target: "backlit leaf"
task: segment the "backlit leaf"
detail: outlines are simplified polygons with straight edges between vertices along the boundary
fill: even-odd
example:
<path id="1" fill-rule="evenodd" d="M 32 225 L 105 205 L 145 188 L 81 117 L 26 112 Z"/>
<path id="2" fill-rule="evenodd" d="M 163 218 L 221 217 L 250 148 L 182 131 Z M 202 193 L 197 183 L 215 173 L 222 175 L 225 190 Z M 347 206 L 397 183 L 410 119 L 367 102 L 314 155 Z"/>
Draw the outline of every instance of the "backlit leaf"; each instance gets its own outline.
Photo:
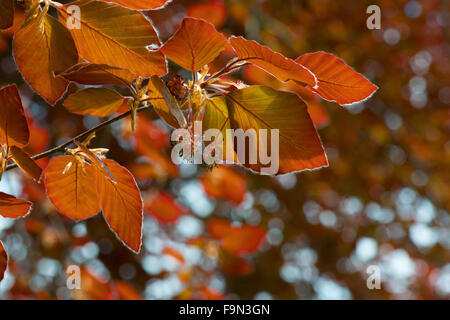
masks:
<path id="1" fill-rule="evenodd" d="M 52 17 L 41 13 L 37 18 L 31 20 L 15 33 L 13 42 L 14 56 L 17 65 L 24 78 L 31 86 L 35 90 L 51 104 L 56 103 L 66 90 L 69 82 L 65 78 L 54 76 L 55 73 L 64 71 L 78 62 L 78 54 L 73 40 L 69 32 L 62 24 Z"/>
<path id="2" fill-rule="evenodd" d="M 215 168 L 211 171 L 204 174 L 200 179 L 206 194 L 213 198 L 218 199 L 223 198 L 228 200 L 236 205 L 240 204 L 244 199 L 245 194 L 247 190 L 246 187 L 246 182 L 244 178 L 233 169 L 222 165 Z"/>
<path id="3" fill-rule="evenodd" d="M 185 263 L 185 259 L 182 253 L 181 253 L 176 249 L 172 247 L 165 247 L 163 250 L 163 254 L 170 256 L 177 260 L 179 263 L 183 264 Z"/>
<path id="4" fill-rule="evenodd" d="M 24 112 L 20 96 L 16 85 L 11 85 L 0 89 L 0 145 L 15 145 L 21 147 L 29 143 L 29 130 L 27 121 Z"/>
<path id="5" fill-rule="evenodd" d="M 312 89 L 323 98 L 329 101 L 335 101 L 341 105 L 354 103 L 366 99 L 372 95 L 378 88 L 363 76 L 355 71 L 342 60 L 331 54 L 323 52 L 317 52 L 300 56 L 296 61 L 309 69 L 316 75 L 318 82 L 318 87 Z"/>
<path id="6" fill-rule="evenodd" d="M 222 27 L 227 17 L 227 14 L 225 5 L 222 1 L 218 0 L 209 0 L 205 2 L 196 3 L 192 5 L 187 8 L 187 15 L 194 18 L 201 19 L 205 20 L 211 23 L 217 28 Z"/>
<path id="7" fill-rule="evenodd" d="M 160 44 L 157 34 L 149 20 L 140 12 L 124 8 L 116 4 L 89 0 L 83 0 L 57 7 L 60 18 L 64 24 L 70 16 L 67 10 L 68 6 L 77 5 L 81 9 L 80 28 L 70 30 L 80 55 L 89 62 L 114 66 L 129 70 L 137 75 L 144 77 L 149 77 L 153 75 L 162 75 L 166 73 L 166 62 L 163 56 L 157 52 L 150 52 L 147 46 L 154 45 L 159 46 Z"/>
<path id="8" fill-rule="evenodd" d="M 153 194 L 146 197 L 144 201 L 145 205 L 145 211 L 149 213 L 153 216 L 159 221 L 165 223 L 171 223 L 177 221 L 180 217 L 188 212 L 187 208 L 186 208 L 181 205 L 170 195 L 164 192 L 160 192 L 155 195 Z"/>
<path id="9" fill-rule="evenodd" d="M 249 129 L 255 129 L 257 133 L 259 129 L 267 129 L 267 142 L 270 142 L 271 129 L 279 129 L 279 174 L 323 167 L 328 165 L 323 147 L 309 115 L 305 103 L 295 94 L 277 91 L 267 87 L 259 86 L 253 86 L 232 92 L 228 96 L 228 108 L 232 128 L 241 128 L 245 131 Z M 245 166 L 259 173 L 263 167 L 259 161 L 255 164 L 245 163 Z M 262 141 L 262 145 L 271 150 L 271 144 Z M 272 162 L 277 159 L 272 154 Z M 258 135 L 258 144 L 260 140 Z"/>
<path id="10" fill-rule="evenodd" d="M 17 219 L 15 218 L 24 217 L 30 212 L 32 207 L 32 203 L 23 199 L 19 199 L 11 195 L 6 194 L 0 191 L 0 215 L 6 218 Z"/>
<path id="11" fill-rule="evenodd" d="M 58 75 L 76 83 L 87 85 L 106 85 L 125 86 L 129 86 L 137 76 L 128 70 L 103 64 L 96 64 L 85 62 L 83 62 L 72 67 Z"/>
<path id="12" fill-rule="evenodd" d="M 230 222 L 226 220 L 220 219 L 213 219 L 208 225 L 208 231 L 212 237 L 216 238 L 217 239 L 221 239 L 225 237 L 231 232 L 232 226 Z"/>
<path id="13" fill-rule="evenodd" d="M 94 170 L 92 165 L 86 162 L 83 165 L 72 156 L 59 156 L 50 160 L 48 167 L 44 170 L 45 184 L 48 196 L 51 201 L 60 212 L 76 220 L 80 220 L 88 218 L 98 213 L 100 209 L 97 198 L 96 190 L 94 182 Z M 71 167 L 67 170 L 68 164 Z"/>
<path id="14" fill-rule="evenodd" d="M 216 219 L 209 222 L 208 227 L 208 232 L 214 237 L 220 240 L 223 249 L 231 253 L 239 255 L 251 253 L 257 250 L 265 239 L 266 230 L 258 226 L 249 225 L 235 226 L 224 220 Z"/>
<path id="15" fill-rule="evenodd" d="M 74 299 L 79 300 L 89 300 L 87 299 L 96 300 L 110 300 L 114 299 L 114 295 L 111 291 L 111 285 L 108 280 L 98 274 L 93 272 L 93 270 L 83 267 L 82 266 L 80 275 L 81 277 L 81 286 L 80 290 L 72 290 L 72 295 Z"/>
<path id="16" fill-rule="evenodd" d="M 0 29 L 6 29 L 12 26 L 13 25 L 14 17 L 14 1 L 12 0 L 0 0 Z"/>
<path id="17" fill-rule="evenodd" d="M 196 300 L 224 300 L 225 296 L 218 291 L 217 289 L 205 286 L 202 286 L 192 293 L 192 295 L 191 299 Z"/>
<path id="18" fill-rule="evenodd" d="M 278 53 L 273 51 L 267 47 L 260 44 L 254 41 L 247 40 L 241 37 L 236 37 L 232 36 L 229 40 L 232 46 L 235 50 L 239 59 L 239 60 L 248 61 L 264 70 L 284 82 L 292 80 L 309 85 L 313 87 L 316 85 L 316 80 L 312 72 L 303 66 L 290 59 L 289 59 Z"/>
<path id="19" fill-rule="evenodd" d="M 231 254 L 226 252 L 227 251 L 222 251 L 220 258 L 221 268 L 224 273 L 235 275 L 245 275 L 250 274 L 253 270 L 253 265 L 246 260 L 242 257 Z"/>
<path id="20" fill-rule="evenodd" d="M 127 104 L 127 99 L 115 91 L 105 88 L 88 88 L 74 93 L 65 100 L 64 105 L 69 111 L 79 114 L 87 115 L 85 114 L 101 117 L 106 117 L 116 112 L 123 104 Z"/>
<path id="21" fill-rule="evenodd" d="M 138 118 L 137 129 L 134 135 L 138 145 L 141 140 L 147 141 L 151 144 L 156 148 L 161 149 L 168 147 L 170 144 L 169 134 L 163 127 L 149 119 L 144 116 Z M 128 122 L 124 125 L 129 129 Z"/>
<path id="22" fill-rule="evenodd" d="M 13 146 L 10 148 L 10 152 L 14 160 L 20 168 L 20 169 L 26 173 L 36 181 L 39 181 L 41 176 L 42 170 L 30 156 L 21 149 L 19 147 Z"/>
<path id="23" fill-rule="evenodd" d="M 307 105 L 308 112 L 316 128 L 321 128 L 329 124 L 330 118 L 327 111 L 324 107 L 320 96 L 305 87 L 292 83 L 294 88 L 296 88 L 292 90 L 297 93 L 305 102 Z"/>
<path id="24" fill-rule="evenodd" d="M 308 112 L 314 124 L 318 128 L 320 128 L 327 125 L 329 121 L 329 117 L 327 112 L 320 101 L 320 96 L 311 91 L 311 90 L 292 81 L 287 82 L 283 82 L 259 68 L 253 65 L 245 66 L 244 73 L 244 77 L 248 83 L 267 86 L 277 90 L 297 93 L 305 102 L 308 108 Z"/>
<path id="25" fill-rule="evenodd" d="M 121 241 L 137 254 L 140 250 L 142 239 L 143 204 L 139 190 L 133 177 L 129 171 L 115 162 L 107 159 L 103 161 L 108 168 L 115 180 L 114 181 L 107 177 L 96 169 L 95 172 L 95 183 L 97 190 L 98 199 L 106 221 L 110 227 Z"/>
<path id="26" fill-rule="evenodd" d="M 149 159 L 151 163 L 138 163 L 134 164 L 132 172 L 136 174 L 137 178 L 145 180 L 156 175 L 164 175 L 162 176 L 168 175 L 172 177 L 177 177 L 179 174 L 179 170 L 177 166 L 173 163 L 170 157 L 158 150 L 154 147 L 147 144 L 143 147 L 139 147 L 139 153 L 143 150 L 142 155 Z"/>
<path id="27" fill-rule="evenodd" d="M 170 59 L 185 69 L 192 71 L 198 71 L 205 65 L 214 60 L 224 49 L 226 44 L 226 40 L 224 36 L 215 30 L 214 26 L 203 20 L 192 18 L 185 18 L 180 28 L 173 37 L 168 40 L 159 50 Z"/>
<path id="28" fill-rule="evenodd" d="M 0 281 L 2 281 L 4 277 L 4 274 L 7 268 L 8 262 L 8 257 L 5 249 L 2 242 L 0 240 Z"/>
<path id="29" fill-rule="evenodd" d="M 137 291 L 137 290 L 127 283 L 128 282 L 122 281 L 115 281 L 115 286 L 114 284 L 115 290 L 116 290 L 120 300 L 142 300 L 142 298 Z"/>
<path id="30" fill-rule="evenodd" d="M 228 109 L 225 97 L 215 97 L 217 98 L 208 99 L 203 118 L 202 123 L 202 127 L 204 132 L 210 129 L 218 129 L 221 131 L 223 140 L 222 147 L 222 159 L 233 159 L 237 161 L 236 155 L 233 149 L 227 150 L 226 145 L 232 141 L 232 137 L 231 132 L 226 130 L 232 129 L 231 128 L 229 117 Z"/>
<path id="31" fill-rule="evenodd" d="M 161 8 L 165 6 L 166 4 L 171 2 L 171 0 L 101 0 L 99 1 L 110 2 L 114 2 L 124 7 L 137 10 L 152 10 Z"/>

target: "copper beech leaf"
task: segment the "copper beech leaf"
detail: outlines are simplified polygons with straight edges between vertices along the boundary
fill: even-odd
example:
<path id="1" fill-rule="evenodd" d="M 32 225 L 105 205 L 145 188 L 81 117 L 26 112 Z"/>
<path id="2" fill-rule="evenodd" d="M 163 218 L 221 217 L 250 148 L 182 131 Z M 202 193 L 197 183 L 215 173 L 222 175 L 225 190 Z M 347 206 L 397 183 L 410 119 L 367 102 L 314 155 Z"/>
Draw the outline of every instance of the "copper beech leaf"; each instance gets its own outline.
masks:
<path id="1" fill-rule="evenodd" d="M 170 59 L 185 69 L 191 71 L 198 71 L 204 66 L 212 61 L 225 49 L 226 43 L 226 39 L 221 33 L 217 32 L 213 25 L 206 21 L 193 18 L 185 18 L 180 28 L 159 50 Z"/>
<path id="2" fill-rule="evenodd" d="M 151 44 L 159 47 L 160 43 L 157 34 L 151 23 L 142 13 L 122 7 L 114 3 L 85 0 L 81 0 L 64 5 L 57 5 L 58 13 L 62 22 L 66 24 L 69 17 L 76 19 L 75 17 L 71 17 L 67 10 L 69 6 L 76 5 L 80 7 L 81 13 L 79 20 L 80 28 L 75 28 L 70 30 L 81 57 L 90 62 L 98 64 L 105 64 L 126 69 L 139 76 L 148 77 L 155 75 L 162 75 L 166 73 L 166 62 L 164 56 L 158 52 L 150 52 L 148 48 Z"/>
<path id="3" fill-rule="evenodd" d="M 170 256 L 175 259 L 181 264 L 183 264 L 185 263 L 185 259 L 182 253 L 176 249 L 172 247 L 166 246 L 163 250 L 163 254 L 166 255 Z"/>
<path id="4" fill-rule="evenodd" d="M 316 80 L 314 74 L 304 66 L 290 59 L 289 59 L 265 46 L 261 45 L 255 41 L 247 40 L 241 37 L 233 37 L 235 36 L 229 38 L 229 42 L 236 52 L 239 60 L 246 61 L 251 63 L 271 74 L 280 80 L 285 82 L 289 80 L 292 80 L 309 85 L 312 87 L 316 86 Z"/>
<path id="5" fill-rule="evenodd" d="M 127 99 L 115 91 L 105 88 L 88 88 L 74 93 L 65 100 L 64 105 L 68 110 L 74 113 L 85 115 L 87 114 L 100 117 L 106 117 L 116 112 L 122 106 L 127 104 Z"/>
<path id="6" fill-rule="evenodd" d="M 225 22 L 227 17 L 227 13 L 225 4 L 220 0 L 209 0 L 205 2 L 195 3 L 191 5 L 187 8 L 187 15 L 194 18 L 203 19 L 213 24 L 217 28 L 222 27 Z"/>
<path id="7" fill-rule="evenodd" d="M 329 101 L 334 101 L 341 105 L 349 104 L 361 101 L 370 97 L 378 88 L 363 76 L 351 68 L 342 60 L 331 54 L 323 52 L 304 54 L 295 60 L 310 70 L 316 75 L 318 82 L 317 88 L 312 88 L 314 92 L 318 93 L 321 97 Z"/>
<path id="8" fill-rule="evenodd" d="M 231 127 L 228 110 L 226 98 L 222 96 L 208 99 L 203 117 L 202 124 L 203 131 L 205 132 L 210 129 L 218 129 L 221 131 L 223 140 L 222 145 L 222 159 L 234 159 L 235 162 L 237 162 L 237 158 L 234 149 L 226 149 L 227 144 L 232 141 L 232 136 L 230 131 Z"/>
<path id="9" fill-rule="evenodd" d="M 72 67 L 59 74 L 58 75 L 68 80 L 84 85 L 105 85 L 126 86 L 124 87 L 130 86 L 133 81 L 138 76 L 130 71 L 122 68 L 102 64 L 98 64 L 83 62 Z"/>
<path id="10" fill-rule="evenodd" d="M 6 218 L 17 219 L 15 218 L 24 217 L 30 212 L 32 207 L 32 203 L 23 199 L 19 199 L 11 195 L 6 194 L 0 191 L 0 215 Z"/>
<path id="11" fill-rule="evenodd" d="M 149 98 L 155 110 L 161 118 L 163 120 L 169 125 L 175 128 L 184 127 L 186 124 L 186 120 L 179 105 L 177 101 L 170 92 L 164 82 L 157 76 L 153 76 L 150 80 L 148 86 L 149 91 L 150 89 Z"/>
<path id="12" fill-rule="evenodd" d="M 114 181 L 103 174 L 95 167 L 94 173 L 95 177 L 95 184 L 100 206 L 103 212 L 105 219 L 112 230 L 123 243 L 137 254 L 140 250 L 142 239 L 143 205 L 140 193 L 133 176 L 128 170 L 110 159 L 102 160 L 108 168 L 115 180 Z"/>
<path id="13" fill-rule="evenodd" d="M 320 128 L 324 127 L 328 125 L 330 120 L 329 114 L 323 105 L 322 100 L 319 95 L 315 93 L 306 87 L 304 87 L 294 83 L 292 83 L 293 87 L 293 92 L 297 93 L 305 102 L 308 108 L 308 112 L 316 128 Z"/>
<path id="14" fill-rule="evenodd" d="M 109 2 L 113 2 L 125 7 L 132 9 L 139 10 L 152 10 L 159 9 L 163 7 L 167 4 L 171 2 L 173 0 L 101 0 L 99 1 Z"/>
<path id="15" fill-rule="evenodd" d="M 5 272 L 7 268 L 8 262 L 8 257 L 5 249 L 2 242 L 0 240 L 0 281 L 2 281 L 4 277 Z"/>
<path id="16" fill-rule="evenodd" d="M 329 165 L 322 145 L 315 128 L 308 113 L 306 105 L 298 96 L 292 93 L 282 92 L 263 86 L 253 86 L 231 92 L 227 96 L 227 103 L 231 124 L 231 128 L 244 130 L 253 129 L 258 133 L 260 129 L 267 129 L 267 141 L 260 142 L 259 134 L 257 139 L 258 143 L 257 148 L 260 153 L 259 143 L 270 151 L 272 146 L 269 145 L 272 129 L 279 129 L 279 169 L 278 174 L 282 174 L 323 167 Z M 268 166 L 261 164 L 259 160 L 254 164 L 239 159 L 245 166 L 257 172 Z M 272 154 L 272 161 L 277 160 Z"/>
<path id="17" fill-rule="evenodd" d="M 15 146 L 11 146 L 10 148 L 10 152 L 13 158 L 16 163 L 20 168 L 20 169 L 26 173 L 36 181 L 39 181 L 42 173 L 42 169 L 37 164 L 34 160 L 30 158 L 31 157 L 20 148 Z"/>
<path id="18" fill-rule="evenodd" d="M 16 85 L 11 85 L 0 89 L 0 145 L 6 145 L 10 146 L 15 145 L 19 147 L 22 147 L 28 144 L 30 135 L 27 121 L 24 112 L 20 96 Z"/>
<path id="19" fill-rule="evenodd" d="M 221 268 L 223 272 L 227 274 L 238 275 L 246 275 L 252 272 L 254 268 L 252 264 L 243 257 L 234 255 L 227 252 L 223 251 L 220 257 Z"/>
<path id="20" fill-rule="evenodd" d="M 245 66 L 244 73 L 244 77 L 247 82 L 251 84 L 255 84 L 264 85 L 280 91 L 284 91 L 293 92 L 299 95 L 304 100 L 308 107 L 308 111 L 315 126 L 318 128 L 325 126 L 329 123 L 329 116 L 326 110 L 322 105 L 320 96 L 309 89 L 293 81 L 283 82 L 277 79 L 254 65 Z"/>
<path id="21" fill-rule="evenodd" d="M 15 34 L 13 42 L 14 57 L 19 70 L 30 86 L 51 104 L 55 104 L 64 93 L 66 91 L 69 81 L 61 77 L 55 76 L 55 73 L 64 71 L 78 62 L 78 54 L 73 40 L 69 32 L 62 24 L 52 17 L 41 12 L 37 17 L 24 24 Z"/>
<path id="22" fill-rule="evenodd" d="M 142 298 L 136 289 L 126 282 L 124 281 L 115 281 L 114 286 L 114 287 L 117 292 L 118 296 L 120 300 L 135 300 L 133 301 L 139 300 L 143 300 Z"/>
<path id="23" fill-rule="evenodd" d="M 97 300 L 110 300 L 114 299 L 114 294 L 111 289 L 112 283 L 108 282 L 105 278 L 97 273 L 89 267 L 80 267 L 81 274 L 80 272 L 81 283 L 80 290 L 72 290 L 72 298 L 76 300 L 86 299 Z"/>
<path id="24" fill-rule="evenodd" d="M 100 207 L 98 203 L 96 190 L 94 182 L 94 170 L 92 165 L 86 162 L 83 165 L 72 156 L 59 156 L 50 160 L 48 165 L 44 172 L 44 178 L 47 194 L 50 200 L 59 211 L 69 217 L 75 220 L 80 220 L 88 218 L 100 212 Z"/>
<path id="25" fill-rule="evenodd" d="M 146 163 L 135 163 L 132 172 L 136 175 L 138 179 L 148 179 L 143 177 L 150 173 L 150 174 L 156 170 L 164 174 L 168 174 L 172 177 L 176 177 L 178 174 L 178 168 L 172 161 L 170 157 L 162 152 L 161 148 L 156 147 L 149 139 L 145 138 L 140 138 L 136 140 L 136 149 L 139 153 L 141 155 L 151 161 L 152 164 Z"/>
<path id="26" fill-rule="evenodd" d="M 14 21 L 14 1 L 12 0 L 0 0 L 0 29 L 6 29 L 12 26 Z"/>
<path id="27" fill-rule="evenodd" d="M 163 223 L 172 223 L 177 221 L 180 217 L 188 212 L 187 208 L 186 208 L 181 205 L 170 195 L 164 192 L 160 192 L 157 194 L 152 194 L 148 196 L 144 199 L 145 211 L 149 213 L 159 221 Z"/>
<path id="28" fill-rule="evenodd" d="M 245 178 L 233 169 L 222 165 L 215 168 L 211 171 L 204 174 L 199 178 L 207 195 L 213 198 L 218 199 L 223 198 L 238 206 L 242 202 L 247 191 L 246 182 Z"/>
<path id="29" fill-rule="evenodd" d="M 223 249 L 233 254 L 239 255 L 252 253 L 258 249 L 264 241 L 266 233 L 266 230 L 258 226 L 246 225 L 236 226 L 225 220 L 215 219 L 210 221 L 207 228 L 209 233 L 215 238 L 220 240 Z"/>

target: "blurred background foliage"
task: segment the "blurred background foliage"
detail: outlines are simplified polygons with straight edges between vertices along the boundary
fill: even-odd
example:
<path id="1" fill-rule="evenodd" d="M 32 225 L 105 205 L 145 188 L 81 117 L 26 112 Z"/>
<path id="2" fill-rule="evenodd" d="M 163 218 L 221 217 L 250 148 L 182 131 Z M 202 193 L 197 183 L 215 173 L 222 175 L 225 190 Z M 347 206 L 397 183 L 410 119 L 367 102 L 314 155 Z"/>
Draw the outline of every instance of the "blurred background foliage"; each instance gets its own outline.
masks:
<path id="1" fill-rule="evenodd" d="M 330 163 L 328 168 L 273 178 L 255 175 L 241 168 L 216 169 L 209 173 L 207 167 L 185 164 L 177 168 L 170 161 L 169 131 L 152 111 L 140 116 L 138 133 L 130 134 L 126 121 L 99 132 L 92 146 L 110 148 L 108 157 L 129 168 L 137 177 L 146 205 L 144 227 L 143 249 L 139 255 L 132 254 L 110 232 L 100 215 L 77 224 L 58 213 L 46 197 L 44 188 L 15 171 L 7 172 L 0 184 L 0 190 L 35 201 L 31 215 L 15 222 L 0 217 L 0 234 L 11 259 L 6 277 L 0 284 L 0 299 L 109 299 L 113 298 L 178 299 L 435 299 L 450 298 L 450 116 L 450 62 L 448 1 L 428 0 L 337 1 L 327 0 L 301 0 L 187 1 L 174 0 L 165 9 L 147 13 L 165 42 L 172 35 L 187 14 L 212 21 L 223 34 L 242 36 L 259 42 L 293 59 L 306 52 L 324 51 L 334 53 L 381 88 L 366 102 L 344 107 L 316 100 L 313 114 Z M 11 55 L 12 28 L 0 34 L 0 87 L 9 83 L 18 83 L 32 127 L 32 140 L 28 152 L 38 153 L 96 125 L 102 119 L 71 114 L 60 104 L 50 107 L 24 83 Z M 247 250 L 238 250 L 211 231 L 218 218 L 268 231 L 262 243 L 249 243 L 259 235 L 247 234 L 239 245 L 249 244 Z M 65 269 L 72 264 L 82 265 L 82 290 L 67 290 Z M 382 29 L 368 30 L 366 8 L 373 3 L 381 7 Z M 366 283 L 369 265 L 380 266 L 382 283 L 380 290 L 368 290 Z M 232 74 L 246 83 L 260 83 L 266 80 L 255 69 Z M 225 52 L 209 68 L 220 68 L 229 52 Z M 171 74 L 179 71 L 171 63 Z M 17 21 L 24 15 L 18 10 Z M 76 91 L 73 83 L 69 91 Z M 39 162 L 45 166 L 47 158 Z"/>

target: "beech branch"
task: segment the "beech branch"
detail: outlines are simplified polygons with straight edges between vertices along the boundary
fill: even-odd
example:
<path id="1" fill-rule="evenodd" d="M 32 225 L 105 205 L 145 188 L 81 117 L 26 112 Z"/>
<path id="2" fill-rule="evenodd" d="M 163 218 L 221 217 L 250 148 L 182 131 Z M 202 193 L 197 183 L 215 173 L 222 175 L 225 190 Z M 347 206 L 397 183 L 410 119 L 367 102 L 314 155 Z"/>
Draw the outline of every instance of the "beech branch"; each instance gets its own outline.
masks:
<path id="1" fill-rule="evenodd" d="M 107 126 L 131 115 L 132 111 L 131 110 L 122 114 L 110 119 L 105 121 L 94 127 L 76 136 L 64 143 L 48 150 L 39 154 L 32 156 L 31 159 L 36 160 L 46 157 L 59 152 L 64 152 L 67 147 L 74 143 L 74 141 L 78 141 L 82 140 L 90 135 L 91 133 L 96 132 Z M 149 103 L 145 103 L 147 104 L 136 109 L 136 112 L 140 112 L 149 109 L 152 105 Z M 6 166 L 5 171 L 13 169 L 17 167 L 17 164 L 13 163 Z"/>

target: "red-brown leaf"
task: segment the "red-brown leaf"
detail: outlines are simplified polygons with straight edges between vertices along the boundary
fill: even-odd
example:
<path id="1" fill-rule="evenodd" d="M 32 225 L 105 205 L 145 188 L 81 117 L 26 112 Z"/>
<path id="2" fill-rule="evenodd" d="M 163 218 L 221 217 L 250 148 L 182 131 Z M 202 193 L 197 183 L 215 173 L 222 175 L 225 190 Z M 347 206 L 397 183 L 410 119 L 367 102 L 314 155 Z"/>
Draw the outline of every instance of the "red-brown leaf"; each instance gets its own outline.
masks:
<path id="1" fill-rule="evenodd" d="M 312 72 L 303 66 L 293 60 L 289 59 L 278 53 L 273 51 L 267 47 L 260 44 L 254 41 L 247 40 L 241 37 L 230 37 L 229 41 L 236 52 L 239 59 L 250 62 L 276 77 L 280 80 L 285 82 L 289 80 L 293 80 L 299 82 L 309 85 L 313 87 L 316 85 L 316 80 Z"/>
<path id="2" fill-rule="evenodd" d="M 181 253 L 177 250 L 171 247 L 165 247 L 163 250 L 163 254 L 168 255 L 172 257 L 178 261 L 179 263 L 183 264 L 185 263 L 185 259 L 182 253 Z"/>
<path id="3" fill-rule="evenodd" d="M 159 46 L 160 42 L 157 34 L 151 23 L 141 12 L 122 7 L 110 2 L 81 0 L 62 6 L 57 6 L 58 13 L 61 21 L 65 24 L 70 15 L 66 8 L 73 5 L 79 6 L 81 11 L 80 24 L 81 28 L 70 30 L 81 57 L 90 62 L 98 64 L 105 64 L 122 68 L 130 71 L 138 76 L 147 77 L 154 75 L 162 75 L 167 73 L 165 57 L 160 52 L 150 52 L 148 47 L 152 45 Z"/>
<path id="4" fill-rule="evenodd" d="M 223 253 L 221 258 L 220 260 L 222 272 L 233 275 L 246 275 L 252 272 L 253 270 L 253 265 L 246 260 L 242 257 L 230 254 Z"/>
<path id="5" fill-rule="evenodd" d="M 245 194 L 247 190 L 245 178 L 239 174 L 232 168 L 221 165 L 215 168 L 210 172 L 205 173 L 200 179 L 201 182 L 206 193 L 211 197 L 217 199 L 224 198 L 238 206 L 244 199 Z"/>
<path id="6" fill-rule="evenodd" d="M 98 199 L 105 218 L 108 224 L 112 230 L 123 243 L 136 253 L 140 251 L 142 239 L 143 205 L 140 192 L 132 175 L 127 169 L 121 166 L 114 161 L 107 159 L 103 161 L 111 173 L 115 180 L 108 178 L 96 168 L 95 173 L 95 183 L 97 190 Z"/>
<path id="7" fill-rule="evenodd" d="M 54 18 L 48 15 L 41 14 L 36 18 L 27 23 L 15 33 L 13 44 L 14 56 L 18 68 L 25 79 L 31 86 L 36 91 L 51 104 L 55 104 L 65 92 L 69 82 L 64 78 L 55 76 L 55 73 L 61 72 L 69 68 L 78 62 L 78 54 L 73 40 L 68 30 Z"/>
<path id="8" fill-rule="evenodd" d="M 28 175 L 36 181 L 39 182 L 42 173 L 42 169 L 37 164 L 34 160 L 30 158 L 30 156 L 21 149 L 19 147 L 13 146 L 11 147 L 10 148 L 10 152 L 14 160 L 21 170 L 28 174 Z"/>
<path id="9" fill-rule="evenodd" d="M 185 69 L 192 71 L 198 71 L 205 65 L 214 60 L 224 49 L 226 44 L 226 40 L 224 36 L 215 30 L 214 26 L 203 20 L 192 18 L 184 18 L 182 25 L 172 38 L 169 39 L 159 50 L 170 59 Z"/>
<path id="10" fill-rule="evenodd" d="M 238 226 L 234 226 L 225 220 L 216 219 L 209 222 L 208 227 L 208 232 L 215 238 L 220 240 L 223 249 L 233 254 L 242 254 L 251 253 L 257 250 L 263 242 L 267 231 L 258 226 L 246 225 Z"/>
<path id="11" fill-rule="evenodd" d="M 17 219 L 15 218 L 24 217 L 30 212 L 32 207 L 32 203 L 23 199 L 19 199 L 11 195 L 6 194 L 0 191 L 0 215 L 6 218 Z"/>
<path id="12" fill-rule="evenodd" d="M 207 0 L 209 1 L 199 3 L 195 3 L 187 8 L 187 15 L 194 18 L 201 19 L 205 20 L 211 23 L 217 28 L 222 27 L 227 17 L 227 14 L 225 5 L 222 1 L 218 0 Z"/>
<path id="13" fill-rule="evenodd" d="M 6 29 L 12 26 L 14 21 L 14 1 L 12 0 L 1 0 L 0 3 L 0 29 Z"/>
<path id="14" fill-rule="evenodd" d="M 101 64 L 96 64 L 85 62 L 83 62 L 72 67 L 58 75 L 74 82 L 85 85 L 104 85 L 129 86 L 137 76 L 130 71 L 122 68 Z"/>
<path id="15" fill-rule="evenodd" d="M 64 102 L 64 106 L 70 111 L 77 114 L 98 116 L 99 117 L 106 117 L 118 111 L 118 109 L 127 104 L 127 99 L 115 91 L 105 88 L 88 88 L 77 92 L 68 97 Z"/>
<path id="16" fill-rule="evenodd" d="M 29 130 L 27 121 L 24 112 L 20 96 L 16 85 L 11 85 L 0 89 L 0 145 L 5 144 L 10 146 L 15 145 L 21 147 L 29 143 Z"/>
<path id="17" fill-rule="evenodd" d="M 51 160 L 44 172 L 45 184 L 48 196 L 51 201 L 59 211 L 75 220 L 80 220 L 88 218 L 98 213 L 100 209 L 97 198 L 97 195 L 94 183 L 94 170 L 92 165 L 88 163 L 84 163 L 84 167 L 72 156 L 58 156 Z M 71 166 L 63 175 L 64 169 L 72 162 Z"/>
<path id="18" fill-rule="evenodd" d="M 99 1 L 110 2 L 114 2 L 124 7 L 137 10 L 153 10 L 161 8 L 165 6 L 166 4 L 171 2 L 173 0 L 101 0 Z"/>
<path id="19" fill-rule="evenodd" d="M 4 277 L 4 274 L 7 268 L 8 262 L 8 257 L 5 249 L 2 242 L 0 240 L 0 281 L 2 281 Z"/>
<path id="20" fill-rule="evenodd" d="M 323 98 L 329 101 L 334 101 L 341 105 L 355 103 L 369 98 L 378 88 L 363 76 L 351 68 L 342 60 L 331 54 L 323 52 L 304 54 L 295 60 L 297 63 L 301 64 L 309 69 L 315 74 L 318 81 L 317 88 L 311 88 Z"/>
<path id="21" fill-rule="evenodd" d="M 186 208 L 181 205 L 170 195 L 164 192 L 160 192 L 156 195 L 151 195 L 146 198 L 144 202 L 145 204 L 145 211 L 149 213 L 153 216 L 159 221 L 165 223 L 172 223 L 178 220 L 180 217 L 188 212 L 187 208 Z"/>
<path id="22" fill-rule="evenodd" d="M 259 86 L 252 86 L 240 90 L 232 91 L 227 97 L 230 122 L 232 128 L 241 128 L 245 131 L 249 129 L 259 130 L 264 129 L 268 130 L 279 129 L 279 172 L 265 172 L 271 174 L 282 174 L 327 166 L 328 162 L 320 139 L 308 113 L 305 103 L 295 94 L 277 91 L 267 87 Z M 253 165 L 244 159 L 239 159 L 241 164 L 255 171 L 264 173 L 263 166 L 260 161 Z M 262 141 L 263 146 L 269 147 L 268 141 Z M 276 161 L 278 157 L 274 156 L 272 161 Z"/>
<path id="23" fill-rule="evenodd" d="M 119 297 L 120 300 L 142 300 L 142 298 L 134 287 L 123 281 L 115 281 L 115 288 Z"/>
<path id="24" fill-rule="evenodd" d="M 315 126 L 318 128 L 325 126 L 329 123 L 329 116 L 326 110 L 322 105 L 320 96 L 313 92 L 309 89 L 300 85 L 293 81 L 283 82 L 279 80 L 255 66 L 249 65 L 244 70 L 244 77 L 248 83 L 268 86 L 274 89 L 282 91 L 288 91 L 296 93 L 304 100 L 307 105 L 309 115 Z"/>

